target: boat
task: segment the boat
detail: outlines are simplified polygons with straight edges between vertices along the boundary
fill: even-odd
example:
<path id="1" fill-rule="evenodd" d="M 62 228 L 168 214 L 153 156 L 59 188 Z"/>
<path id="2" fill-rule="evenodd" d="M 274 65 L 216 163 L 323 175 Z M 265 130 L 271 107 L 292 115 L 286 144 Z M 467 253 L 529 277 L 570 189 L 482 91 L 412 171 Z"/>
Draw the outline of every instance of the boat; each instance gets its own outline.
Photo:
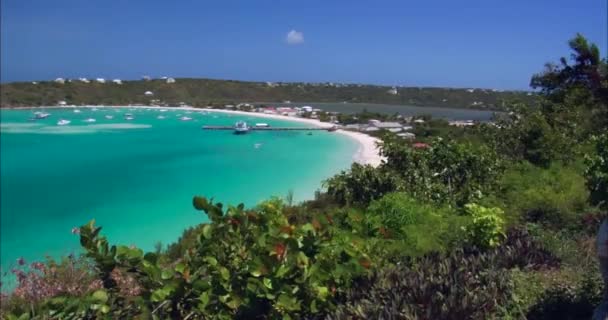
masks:
<path id="1" fill-rule="evenodd" d="M 158 111 L 162 112 L 166 112 L 169 110 L 165 109 L 161 109 Z"/>
<path id="2" fill-rule="evenodd" d="M 255 149 L 257 149 L 261 147 L 263 145 L 260 143 L 255 143 L 254 146 Z"/>
<path id="3" fill-rule="evenodd" d="M 182 121 L 189 121 L 193 119 L 190 117 L 184 116 L 179 119 Z"/>
<path id="4" fill-rule="evenodd" d="M 126 120 L 133 120 L 134 118 L 134 116 L 130 113 L 125 113 L 124 118 Z"/>
<path id="5" fill-rule="evenodd" d="M 78 109 L 76 109 L 72 112 L 77 113 L 79 113 L 82 112 Z"/>
<path id="6" fill-rule="evenodd" d="M 50 114 L 49 113 L 41 112 L 34 112 L 34 119 L 44 119 L 50 116 Z"/>
<path id="7" fill-rule="evenodd" d="M 261 128 L 265 128 L 270 127 L 270 125 L 266 123 L 257 123 L 256 122 L 255 127 Z"/>
<path id="8" fill-rule="evenodd" d="M 156 119 L 165 119 L 166 117 L 162 115 L 160 115 L 156 117 L 158 118 Z"/>
<path id="9" fill-rule="evenodd" d="M 249 130 L 249 128 L 246 122 L 242 121 L 239 121 L 235 123 L 234 128 L 234 133 L 237 134 L 244 134 L 248 132 Z"/>
<path id="10" fill-rule="evenodd" d="M 70 124 L 72 122 L 69 120 L 62 119 L 58 121 L 57 124 L 57 125 L 62 126 Z"/>
<path id="11" fill-rule="evenodd" d="M 105 118 L 108 119 L 112 119 L 115 117 L 112 115 L 106 115 Z"/>
<path id="12" fill-rule="evenodd" d="M 94 111 L 98 111 L 98 108 L 95 108 L 95 107 L 90 110 Z"/>
<path id="13" fill-rule="evenodd" d="M 92 118 L 88 118 L 82 121 L 85 121 L 83 122 L 91 123 L 96 122 L 96 119 Z"/>

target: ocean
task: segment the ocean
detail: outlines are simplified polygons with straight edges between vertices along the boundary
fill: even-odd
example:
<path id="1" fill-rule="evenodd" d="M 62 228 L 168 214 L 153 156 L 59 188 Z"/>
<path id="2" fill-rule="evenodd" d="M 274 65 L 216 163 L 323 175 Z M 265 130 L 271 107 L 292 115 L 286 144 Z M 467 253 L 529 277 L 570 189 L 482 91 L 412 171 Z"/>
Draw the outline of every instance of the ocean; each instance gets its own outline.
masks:
<path id="1" fill-rule="evenodd" d="M 94 219 L 112 244 L 136 245 L 145 250 L 152 250 L 158 241 L 165 245 L 177 240 L 185 228 L 207 221 L 207 216 L 192 207 L 192 196 L 197 195 L 212 197 L 221 203 L 236 205 L 241 202 L 250 207 L 272 196 L 285 197 L 291 190 L 296 201 L 311 199 L 323 180 L 349 167 L 359 145 L 354 140 L 336 133 L 316 131 L 310 135 L 304 132 L 250 132 L 244 135 L 235 135 L 228 131 L 202 131 L 201 125 L 232 125 L 239 120 L 268 123 L 272 126 L 306 126 L 300 123 L 217 113 L 204 114 L 173 109 L 163 112 L 159 110 L 131 109 L 125 108 L 81 108 L 79 114 L 70 109 L 44 109 L 52 115 L 44 120 L 28 121 L 34 110 L 0 110 L 0 244 L 1 263 L 4 273 L 22 256 L 27 262 L 79 252 L 78 236 L 71 233 L 71 229 Z M 69 125 L 57 126 L 59 118 L 71 120 Z M 124 113 L 133 113 L 134 120 L 124 120 Z M 192 117 L 192 121 L 179 121 L 182 116 Z M 96 118 L 94 123 L 83 122 L 88 118 Z M 115 118 L 106 119 L 107 114 Z"/>

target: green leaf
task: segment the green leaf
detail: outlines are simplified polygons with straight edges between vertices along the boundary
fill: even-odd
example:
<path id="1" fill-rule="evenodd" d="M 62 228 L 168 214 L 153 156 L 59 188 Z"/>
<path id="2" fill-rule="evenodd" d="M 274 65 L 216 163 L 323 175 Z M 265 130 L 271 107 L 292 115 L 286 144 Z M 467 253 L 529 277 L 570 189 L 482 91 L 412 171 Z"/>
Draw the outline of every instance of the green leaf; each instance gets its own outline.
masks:
<path id="1" fill-rule="evenodd" d="M 105 304 L 107 302 L 108 298 L 108 296 L 105 290 L 97 290 L 92 294 L 92 298 L 96 301 L 100 302 Z"/>
<path id="2" fill-rule="evenodd" d="M 204 291 L 199 297 L 199 301 L 200 299 L 203 308 L 207 306 L 209 304 L 210 298 L 210 291 Z"/>
<path id="3" fill-rule="evenodd" d="M 206 256 L 204 259 L 210 266 L 214 266 L 214 267 L 216 266 L 218 262 L 216 258 L 210 256 Z"/>
<path id="4" fill-rule="evenodd" d="M 281 294 L 277 300 L 277 306 L 285 310 L 289 311 L 293 311 L 300 310 L 300 304 L 295 297 L 292 297 L 286 294 Z"/>
<path id="5" fill-rule="evenodd" d="M 264 278 L 263 281 L 264 286 L 268 288 L 268 289 L 272 289 L 272 281 L 268 278 Z"/>
<path id="6" fill-rule="evenodd" d="M 164 280 L 168 280 L 172 278 L 173 278 L 173 271 L 166 269 L 164 270 L 162 270 L 161 277 Z"/>
<path id="7" fill-rule="evenodd" d="M 110 308 L 109 306 L 104 304 L 105 305 L 102 305 L 100 310 L 102 313 L 107 314 L 109 311 L 110 313 Z"/>
<path id="8" fill-rule="evenodd" d="M 183 274 L 184 271 L 186 267 L 187 266 L 183 263 L 181 262 L 177 264 L 174 269 L 175 271 L 181 274 Z"/>
<path id="9" fill-rule="evenodd" d="M 212 228 L 210 224 L 205 224 L 202 229 L 202 234 L 205 239 L 210 239 L 212 235 Z"/>
<path id="10" fill-rule="evenodd" d="M 228 269 L 224 267 L 220 267 L 219 269 L 221 277 L 225 280 L 229 280 L 230 278 L 230 273 Z"/>

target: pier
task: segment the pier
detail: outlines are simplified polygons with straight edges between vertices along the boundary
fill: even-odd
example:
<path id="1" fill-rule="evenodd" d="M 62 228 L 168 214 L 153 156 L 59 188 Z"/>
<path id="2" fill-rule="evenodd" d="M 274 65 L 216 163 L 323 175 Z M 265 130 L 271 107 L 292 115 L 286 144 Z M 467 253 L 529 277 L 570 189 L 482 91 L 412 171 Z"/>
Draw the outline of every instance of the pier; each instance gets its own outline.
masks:
<path id="1" fill-rule="evenodd" d="M 327 131 L 332 132 L 338 129 L 335 127 L 321 128 L 323 127 L 249 127 L 248 130 L 251 131 Z M 204 130 L 235 130 L 235 126 L 212 126 L 206 125 L 201 128 Z"/>

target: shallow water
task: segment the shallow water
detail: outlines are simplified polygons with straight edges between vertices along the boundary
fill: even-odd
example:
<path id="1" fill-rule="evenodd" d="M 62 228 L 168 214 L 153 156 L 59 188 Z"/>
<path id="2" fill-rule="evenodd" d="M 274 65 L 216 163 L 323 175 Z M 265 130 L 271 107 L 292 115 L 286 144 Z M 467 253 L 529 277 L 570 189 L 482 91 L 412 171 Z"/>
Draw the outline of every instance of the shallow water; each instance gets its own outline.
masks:
<path id="1" fill-rule="evenodd" d="M 271 196 L 285 196 L 291 189 L 296 200 L 310 199 L 321 185 L 321 181 L 348 167 L 358 146 L 353 140 L 335 133 L 315 132 L 311 135 L 301 132 L 251 132 L 245 135 L 234 135 L 228 131 L 202 131 L 201 125 L 231 125 L 238 120 L 269 123 L 274 126 L 304 126 L 298 123 L 216 113 L 204 114 L 172 110 L 167 111 L 120 108 L 101 108 L 96 111 L 83 107 L 81 113 L 63 109 L 44 110 L 52 114 L 45 120 L 27 121 L 32 115 L 32 110 L 2 110 L 0 125 L 0 164 L 1 260 L 4 271 L 21 256 L 29 261 L 72 252 L 79 249 L 78 237 L 69 230 L 94 218 L 112 243 L 135 244 L 150 251 L 157 241 L 167 244 L 177 239 L 183 229 L 206 220 L 205 215 L 193 209 L 191 202 L 193 195 L 206 195 L 224 203 L 253 205 Z M 72 120 L 68 126 L 55 125 L 60 118 Z M 135 119 L 130 121 L 122 119 L 125 112 L 134 114 Z M 179 121 L 182 116 L 193 117 L 193 121 Z M 96 123 L 84 123 L 88 117 L 96 118 Z M 105 119 L 104 115 L 113 115 L 114 119 Z M 161 113 L 166 119 L 156 119 Z"/>

